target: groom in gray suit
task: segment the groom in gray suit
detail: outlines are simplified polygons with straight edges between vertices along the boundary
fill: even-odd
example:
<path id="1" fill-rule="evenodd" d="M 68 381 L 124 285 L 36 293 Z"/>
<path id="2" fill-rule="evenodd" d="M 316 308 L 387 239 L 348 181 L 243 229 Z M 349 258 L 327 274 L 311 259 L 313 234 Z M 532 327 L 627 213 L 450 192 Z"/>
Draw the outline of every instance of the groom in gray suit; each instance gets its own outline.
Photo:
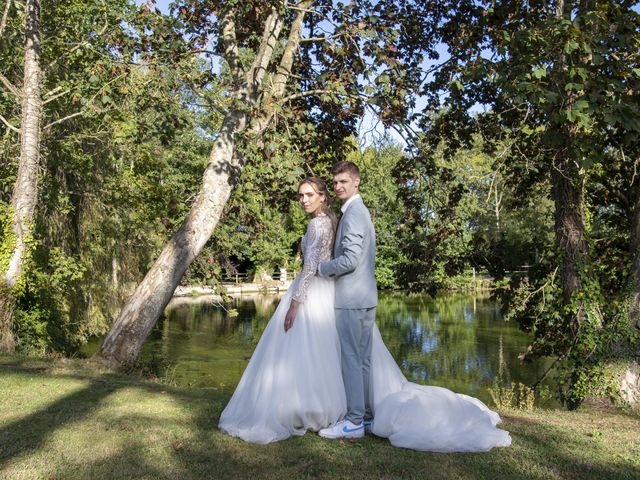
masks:
<path id="1" fill-rule="evenodd" d="M 333 260 L 319 264 L 318 271 L 319 276 L 335 278 L 335 303 L 336 323 L 341 345 L 342 371 L 347 401 L 347 413 L 345 419 L 331 427 L 320 430 L 319 435 L 326 438 L 359 438 L 364 436 L 366 425 L 371 424 L 372 412 L 369 402 L 369 374 L 373 328 L 377 303 L 377 288 L 374 274 L 375 260 L 375 231 L 370 215 L 359 194 L 360 174 L 358 167 L 351 162 L 344 161 L 337 164 L 332 168 L 335 195 L 342 201 L 342 215 L 337 228 Z"/>

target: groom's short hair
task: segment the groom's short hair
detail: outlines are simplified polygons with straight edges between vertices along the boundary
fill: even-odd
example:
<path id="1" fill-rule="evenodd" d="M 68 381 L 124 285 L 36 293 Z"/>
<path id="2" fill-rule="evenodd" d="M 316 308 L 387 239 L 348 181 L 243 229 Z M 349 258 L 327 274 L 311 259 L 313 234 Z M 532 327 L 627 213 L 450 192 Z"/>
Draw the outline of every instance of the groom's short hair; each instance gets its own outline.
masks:
<path id="1" fill-rule="evenodd" d="M 334 176 L 343 173 L 347 173 L 353 178 L 361 178 L 360 172 L 358 167 L 352 162 L 348 161 L 341 161 L 334 165 L 331 171 Z"/>

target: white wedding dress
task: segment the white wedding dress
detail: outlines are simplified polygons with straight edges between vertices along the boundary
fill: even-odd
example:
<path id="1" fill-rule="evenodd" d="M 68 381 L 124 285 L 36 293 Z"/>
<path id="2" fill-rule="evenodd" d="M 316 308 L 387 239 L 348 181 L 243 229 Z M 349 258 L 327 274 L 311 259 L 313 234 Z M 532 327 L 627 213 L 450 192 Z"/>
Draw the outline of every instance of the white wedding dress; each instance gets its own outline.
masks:
<path id="1" fill-rule="evenodd" d="M 222 431 L 250 442 L 265 444 L 326 427 L 342 419 L 346 412 L 346 400 L 341 374 L 339 341 L 335 325 L 333 281 L 315 276 L 317 264 L 331 258 L 333 232 L 330 219 L 325 216 L 317 216 L 311 220 L 302 242 L 304 265 L 302 273 L 298 275 L 271 318 L 229 403 L 221 414 L 218 426 Z M 495 427 L 501 420 L 497 413 L 490 411 L 480 400 L 439 387 L 422 386 L 407 381 L 384 344 L 378 328 L 374 325 L 371 365 L 371 403 L 374 409 L 373 434 L 387 438 L 395 446 L 427 451 L 448 452 L 487 451 L 494 447 L 502 447 L 511 445 L 509 433 Z M 285 333 L 283 325 L 292 297 L 302 302 L 292 329 Z"/>

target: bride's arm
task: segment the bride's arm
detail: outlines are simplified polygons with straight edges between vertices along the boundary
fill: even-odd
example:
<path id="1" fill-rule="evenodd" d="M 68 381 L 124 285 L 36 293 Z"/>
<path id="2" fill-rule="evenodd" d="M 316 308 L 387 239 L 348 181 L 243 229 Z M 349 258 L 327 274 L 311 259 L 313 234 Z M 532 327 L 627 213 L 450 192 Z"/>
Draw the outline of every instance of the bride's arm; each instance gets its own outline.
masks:
<path id="1" fill-rule="evenodd" d="M 316 273 L 317 267 L 320 262 L 322 241 L 324 235 L 330 234 L 330 231 L 325 228 L 325 223 L 321 218 L 315 217 L 309 222 L 307 230 L 303 267 L 300 280 L 292 297 L 291 304 L 285 318 L 284 328 L 286 332 L 292 327 L 299 305 L 304 302 L 309 285 Z"/>

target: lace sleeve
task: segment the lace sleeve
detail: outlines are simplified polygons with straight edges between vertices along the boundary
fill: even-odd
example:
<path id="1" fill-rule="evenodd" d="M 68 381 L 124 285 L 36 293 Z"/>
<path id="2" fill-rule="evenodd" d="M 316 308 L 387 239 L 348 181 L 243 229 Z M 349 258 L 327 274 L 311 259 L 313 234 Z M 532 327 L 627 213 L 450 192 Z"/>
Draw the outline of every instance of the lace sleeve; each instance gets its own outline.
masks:
<path id="1" fill-rule="evenodd" d="M 316 273 L 318 265 L 321 260 L 323 241 L 327 235 L 330 235 L 330 225 L 323 221 L 321 217 L 316 217 L 309 222 L 305 237 L 304 260 L 302 271 L 300 275 L 301 277 L 292 299 L 301 303 L 305 300 L 307 291 L 310 283 Z"/>

